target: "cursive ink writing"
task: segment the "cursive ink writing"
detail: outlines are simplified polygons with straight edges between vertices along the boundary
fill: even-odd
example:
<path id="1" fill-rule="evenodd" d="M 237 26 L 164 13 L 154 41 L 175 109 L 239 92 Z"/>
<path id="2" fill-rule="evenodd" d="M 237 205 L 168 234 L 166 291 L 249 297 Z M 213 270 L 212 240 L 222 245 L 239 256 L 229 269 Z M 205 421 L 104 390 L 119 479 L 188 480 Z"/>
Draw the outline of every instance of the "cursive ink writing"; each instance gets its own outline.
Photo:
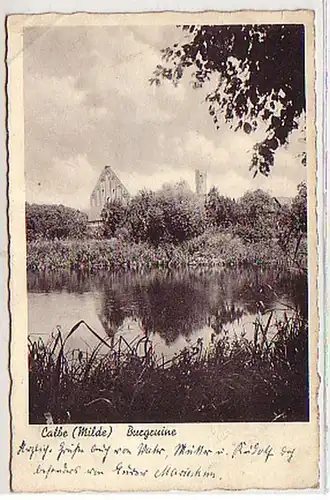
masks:
<path id="1" fill-rule="evenodd" d="M 102 458 L 102 463 L 105 463 L 111 448 L 111 445 L 107 445 L 103 443 L 104 444 L 100 446 L 95 444 L 91 446 L 91 454 L 96 454 L 94 453 L 101 454 Z"/>
<path id="2" fill-rule="evenodd" d="M 289 464 L 292 460 L 294 456 L 295 452 L 295 448 L 288 448 L 285 446 L 283 446 L 281 450 L 281 456 L 285 457 L 288 463 L 289 461 Z"/>
<path id="3" fill-rule="evenodd" d="M 165 452 L 165 448 L 161 447 L 157 444 L 153 446 L 148 446 L 147 444 L 143 443 L 141 443 L 138 447 L 137 456 L 144 455 L 160 455 Z"/>
<path id="4" fill-rule="evenodd" d="M 192 445 L 190 446 L 185 443 L 180 443 L 175 447 L 174 452 L 174 456 L 180 456 L 184 455 L 189 456 L 206 456 L 206 457 L 212 454 L 212 450 L 207 448 L 202 445 Z"/>
<path id="5" fill-rule="evenodd" d="M 119 462 L 113 470 L 113 472 L 116 472 L 118 476 L 119 475 L 134 476 L 134 477 L 141 476 L 145 477 L 148 471 L 147 469 L 138 469 L 130 464 L 129 463 L 126 467 L 123 463 L 124 462 Z"/>
<path id="6" fill-rule="evenodd" d="M 77 454 L 80 454 L 85 453 L 84 450 L 79 443 L 67 445 L 66 444 L 65 442 L 61 442 L 59 446 L 58 454 L 57 457 L 57 461 L 58 461 L 64 456 L 69 455 L 70 459 L 74 459 Z"/>
<path id="7" fill-rule="evenodd" d="M 82 466 L 78 465 L 75 467 L 71 467 L 73 468 L 68 467 L 67 463 L 65 462 L 62 467 L 57 466 L 57 467 L 52 466 L 54 465 L 49 465 L 48 468 L 44 467 L 39 464 L 38 465 L 33 473 L 35 475 L 42 475 L 44 479 L 49 479 L 47 478 L 51 475 L 74 475 L 78 474 Z"/>
<path id="8" fill-rule="evenodd" d="M 264 456 L 263 457 L 266 462 L 275 455 L 273 447 L 270 445 L 266 445 L 265 447 L 261 446 L 259 442 L 254 443 L 250 444 L 242 440 L 234 449 L 232 456 L 233 460 L 237 455 Z"/>
<path id="9" fill-rule="evenodd" d="M 93 467 L 92 468 L 88 468 L 85 473 L 90 475 L 95 476 L 104 475 L 104 472 L 101 470 L 97 469 Z"/>
<path id="10" fill-rule="evenodd" d="M 194 468 L 189 467 L 181 469 L 174 467 L 170 465 L 166 465 L 163 469 L 157 469 L 153 476 L 157 479 L 167 477 L 174 477 L 176 476 L 188 478 L 202 477 L 215 479 L 216 475 L 213 471 L 206 470 L 202 470 L 201 466 Z"/>
<path id="11" fill-rule="evenodd" d="M 142 483 L 143 479 L 149 477 L 158 482 L 165 482 L 174 478 L 182 478 L 186 481 L 200 480 L 221 481 L 225 474 L 230 474 L 234 466 L 236 472 L 245 470 L 246 461 L 254 462 L 258 473 L 258 463 L 277 465 L 285 464 L 288 468 L 299 452 L 289 444 L 272 444 L 266 441 L 243 440 L 231 441 L 225 436 L 223 440 L 217 439 L 211 442 L 203 441 L 201 436 L 196 438 L 197 442 L 176 438 L 177 430 L 169 426 L 149 427 L 141 425 L 127 425 L 122 434 L 121 428 L 113 441 L 113 433 L 115 426 L 103 424 L 95 425 L 80 424 L 69 427 L 61 425 L 47 425 L 38 430 L 41 440 L 28 442 L 25 438 L 19 443 L 14 455 L 19 457 L 22 467 L 28 467 L 35 480 L 47 480 L 51 477 L 56 478 L 67 478 L 65 484 L 71 481 L 70 477 L 79 476 L 79 480 L 87 475 L 94 480 L 103 480 L 107 477 L 131 478 Z"/>
<path id="12" fill-rule="evenodd" d="M 35 458 L 41 458 L 41 460 L 45 460 L 48 454 L 52 453 L 52 448 L 48 445 L 41 445 L 37 444 L 33 445 L 28 445 L 25 440 L 22 440 L 22 441 L 17 451 L 17 455 L 26 454 L 28 455 L 30 461 L 31 460 Z"/>

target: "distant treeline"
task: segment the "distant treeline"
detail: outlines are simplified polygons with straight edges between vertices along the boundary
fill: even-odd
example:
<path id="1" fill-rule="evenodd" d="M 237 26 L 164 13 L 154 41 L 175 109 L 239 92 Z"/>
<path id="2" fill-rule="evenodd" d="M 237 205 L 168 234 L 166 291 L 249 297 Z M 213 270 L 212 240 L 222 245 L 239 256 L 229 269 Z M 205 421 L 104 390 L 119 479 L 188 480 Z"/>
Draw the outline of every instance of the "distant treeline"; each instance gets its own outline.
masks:
<path id="1" fill-rule="evenodd" d="M 238 201 L 220 194 L 215 186 L 211 189 L 204 200 L 191 191 L 185 182 L 174 185 L 165 185 L 158 191 L 144 190 L 130 200 L 127 206 L 118 201 L 110 201 L 101 213 L 102 223 L 95 234 L 90 231 L 86 213 L 60 205 L 46 205 L 26 204 L 26 220 L 27 238 L 29 242 L 41 239 L 58 240 L 92 238 L 104 239 L 115 238 L 136 243 L 143 242 L 156 246 L 164 244 L 179 244 L 197 237 L 213 229 L 217 232 L 229 233 L 246 243 L 256 243 L 276 238 L 278 245 L 285 251 L 288 245 L 299 244 L 307 232 L 307 188 L 305 183 L 301 183 L 298 187 L 296 196 L 288 203 L 281 204 L 278 200 L 261 190 L 248 191 Z"/>

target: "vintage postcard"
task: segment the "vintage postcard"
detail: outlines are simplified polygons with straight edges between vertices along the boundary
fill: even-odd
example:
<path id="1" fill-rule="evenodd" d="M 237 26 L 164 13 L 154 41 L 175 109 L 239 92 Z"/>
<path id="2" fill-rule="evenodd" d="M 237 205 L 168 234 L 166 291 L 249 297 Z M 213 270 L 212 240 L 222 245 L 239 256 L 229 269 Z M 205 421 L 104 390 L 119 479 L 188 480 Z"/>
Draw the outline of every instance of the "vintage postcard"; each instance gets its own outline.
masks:
<path id="1" fill-rule="evenodd" d="M 11 338 L 10 343 L 12 448 L 11 453 L 11 487 L 16 492 L 68 491 L 271 490 L 319 488 L 318 349 L 316 164 L 314 11 L 256 12 L 243 11 L 230 13 L 86 14 L 13 15 L 7 18 L 8 117 L 9 151 L 8 180 Z"/>

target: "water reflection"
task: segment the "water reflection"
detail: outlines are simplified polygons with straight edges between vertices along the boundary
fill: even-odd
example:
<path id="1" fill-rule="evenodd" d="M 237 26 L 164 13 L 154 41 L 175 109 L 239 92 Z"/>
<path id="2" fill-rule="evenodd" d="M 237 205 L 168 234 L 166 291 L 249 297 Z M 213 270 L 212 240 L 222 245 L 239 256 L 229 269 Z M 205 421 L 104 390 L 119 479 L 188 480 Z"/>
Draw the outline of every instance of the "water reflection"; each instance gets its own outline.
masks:
<path id="1" fill-rule="evenodd" d="M 287 273 L 278 273 L 275 269 L 245 268 L 235 269 L 188 271 L 153 271 L 146 273 L 92 273 L 74 272 L 28 273 L 29 309 L 29 333 L 40 332 L 49 332 L 57 324 L 64 324 L 70 327 L 81 318 L 90 321 L 95 329 L 103 329 L 102 333 L 113 339 L 119 330 L 129 338 L 140 333 L 155 335 L 164 349 L 172 346 L 171 353 L 175 346 L 180 347 L 201 335 L 221 334 L 230 325 L 243 326 L 248 322 L 253 323 L 253 315 L 273 309 L 281 310 L 296 309 L 306 316 L 307 312 L 307 284 L 305 278 Z"/>
<path id="2" fill-rule="evenodd" d="M 173 273 L 155 274 L 144 276 L 135 276 L 130 280 L 122 280 L 118 277 L 109 281 L 104 284 L 103 295 L 98 316 L 106 331 L 108 325 L 119 327 L 127 317 L 138 319 L 141 328 L 145 334 L 156 333 L 168 344 L 172 343 L 179 335 L 188 336 L 205 324 L 209 307 L 207 291 L 203 285 L 195 281 L 188 275 Z"/>

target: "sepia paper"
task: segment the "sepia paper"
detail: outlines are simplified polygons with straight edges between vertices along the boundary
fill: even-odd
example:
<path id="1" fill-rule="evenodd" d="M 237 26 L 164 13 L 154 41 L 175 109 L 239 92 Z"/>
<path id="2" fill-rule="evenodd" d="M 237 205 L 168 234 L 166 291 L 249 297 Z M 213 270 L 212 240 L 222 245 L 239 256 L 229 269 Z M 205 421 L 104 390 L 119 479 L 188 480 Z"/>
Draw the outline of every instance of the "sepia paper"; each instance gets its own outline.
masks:
<path id="1" fill-rule="evenodd" d="M 243 11 L 232 13 L 209 12 L 197 13 L 122 14 L 114 15 L 79 13 L 75 14 L 13 15 L 7 19 L 8 43 L 7 61 L 8 75 L 8 123 L 9 143 L 8 189 L 10 252 L 10 307 L 11 317 L 10 368 L 12 380 L 11 397 L 11 487 L 18 492 L 71 491 L 109 491 L 228 490 L 267 489 L 276 490 L 317 488 L 319 484 L 319 425 L 317 400 L 319 379 L 317 370 L 318 350 L 316 182 L 316 164 L 314 16 L 312 11 L 272 12 Z M 137 177 L 134 164 L 118 168 L 126 150 L 137 148 L 136 141 L 142 141 L 141 156 L 162 133 L 153 123 L 154 118 L 166 120 L 174 130 L 177 125 L 171 113 L 177 98 L 177 108 L 186 98 L 179 84 L 170 96 L 153 94 L 161 105 L 155 109 L 152 99 L 135 108 L 128 102 L 131 94 L 141 92 L 139 74 L 145 59 L 130 68 L 129 61 L 140 53 L 138 43 L 134 52 L 128 47 L 126 60 L 120 59 L 119 47 L 127 42 L 125 29 L 137 28 L 146 50 L 156 51 L 161 65 L 161 50 L 173 42 L 164 38 L 167 45 L 162 47 L 155 34 L 158 28 L 174 30 L 177 25 L 251 25 L 304 25 L 305 40 L 306 136 L 308 203 L 308 334 L 309 356 L 309 414 L 307 420 L 283 422 L 279 414 L 271 421 L 228 422 L 204 421 L 141 423 L 138 416 L 133 422 L 115 423 L 111 418 L 88 423 L 73 420 L 69 408 L 67 420 L 55 421 L 51 411 L 44 413 L 42 423 L 31 423 L 29 408 L 28 338 L 30 334 L 28 313 L 32 306 L 27 291 L 27 266 L 25 202 L 70 205 L 74 207 L 82 206 L 78 199 L 91 191 L 108 163 L 124 185 L 132 187 L 136 181 L 150 190 L 158 188 L 165 182 L 176 182 L 175 167 L 164 165 L 154 175 L 150 167 L 136 154 L 135 158 L 140 170 Z M 105 57 L 96 69 L 94 64 L 103 41 L 105 27 L 116 28 L 109 55 L 114 73 L 118 72 L 119 85 L 127 85 L 118 90 L 111 79 L 110 92 L 125 93 L 125 97 L 112 112 L 97 101 L 108 98 L 109 63 Z M 225 154 L 225 144 L 212 151 L 201 129 L 191 135 L 192 152 L 190 157 L 192 177 L 199 166 L 198 148 L 210 163 L 212 155 Z M 101 147 L 95 138 L 97 134 L 114 156 L 93 167 L 93 176 L 82 159 L 86 148 Z M 61 321 L 48 309 L 51 299 L 44 289 L 44 307 L 35 306 L 34 316 L 49 317 L 48 333 Z M 116 120 L 127 145 L 117 142 L 115 129 L 109 126 L 109 135 L 97 127 L 107 112 L 110 120 Z M 58 142 L 57 123 L 73 123 L 72 107 L 78 110 L 74 129 L 68 130 L 65 144 Z M 141 129 L 146 121 L 154 127 L 154 135 L 137 137 L 138 128 L 130 129 L 128 123 L 132 116 Z M 79 144 L 81 148 L 79 170 L 73 168 L 71 178 L 60 172 L 70 171 L 71 148 L 79 158 Z M 59 78 L 48 76 L 41 87 L 44 56 Z M 245 191 L 239 189 L 240 177 L 228 169 L 224 182 L 238 183 L 237 197 Z M 195 104 L 191 101 L 186 131 L 195 132 L 192 117 Z M 70 48 L 61 42 L 61 30 L 71 31 Z M 84 39 L 89 36 L 92 41 L 90 54 L 83 53 Z M 178 149 L 185 147 L 179 136 L 176 143 L 162 145 L 163 152 L 177 143 Z M 62 162 L 62 170 L 49 163 L 50 154 Z M 52 108 L 53 98 L 63 99 L 63 108 Z M 90 121 L 86 122 L 84 107 L 90 98 Z M 283 195 L 293 196 L 286 181 L 282 181 Z M 86 80 L 96 83 L 97 91 L 88 93 Z M 63 301 L 61 315 L 69 315 L 70 303 Z M 87 306 L 79 311 L 80 319 L 87 322 Z M 264 188 L 263 177 L 256 176 L 256 187 Z M 70 189 L 70 183 L 77 187 L 77 174 L 82 191 Z M 67 161 L 61 160 L 61 149 L 67 148 Z M 90 71 L 86 71 L 86 57 L 90 57 Z M 122 130 L 125 126 L 125 115 L 128 121 L 126 137 Z M 254 189 L 251 173 L 247 186 Z M 81 133 L 80 143 L 75 143 L 77 131 Z M 27 101 L 34 91 L 34 102 Z M 70 52 L 76 54 L 76 59 L 70 59 Z M 51 42 L 46 38 L 56 32 Z M 146 78 L 146 90 L 151 85 Z M 155 35 L 148 38 L 148 30 Z M 44 157 L 44 164 L 36 163 Z M 158 296 L 160 303 L 166 297 Z M 248 159 L 244 168 L 248 172 Z M 33 192 L 32 185 L 39 187 Z"/>

